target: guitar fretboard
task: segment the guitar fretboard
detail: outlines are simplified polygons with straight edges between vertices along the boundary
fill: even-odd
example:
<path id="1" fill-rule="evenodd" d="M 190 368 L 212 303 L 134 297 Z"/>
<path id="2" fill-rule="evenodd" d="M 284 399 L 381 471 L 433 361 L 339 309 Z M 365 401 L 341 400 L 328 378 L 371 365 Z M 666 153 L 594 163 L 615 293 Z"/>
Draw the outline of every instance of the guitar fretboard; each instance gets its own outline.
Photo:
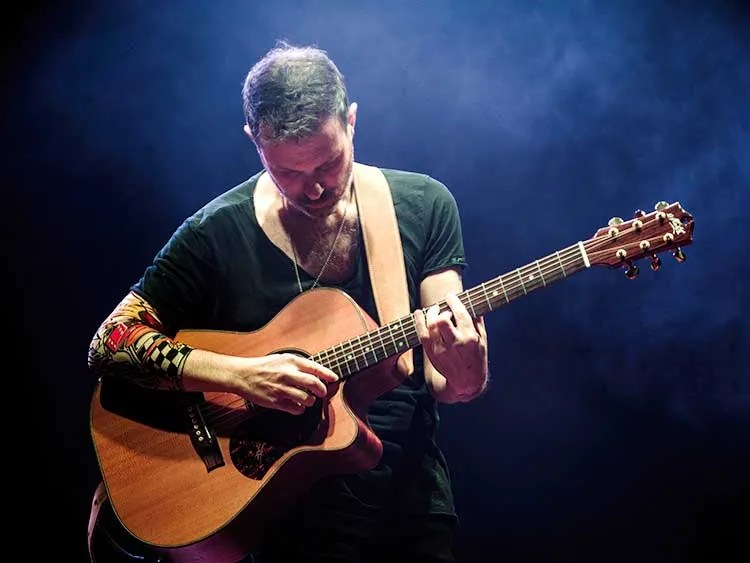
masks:
<path id="1" fill-rule="evenodd" d="M 484 315 L 534 291 L 571 275 L 589 266 L 583 243 L 578 243 L 459 293 L 458 297 L 473 318 Z M 343 380 L 390 357 L 404 352 L 420 345 L 413 316 L 409 314 L 383 326 L 324 350 L 313 356 L 313 360 L 329 367 Z M 450 309 L 444 300 L 438 304 L 440 312 Z"/>

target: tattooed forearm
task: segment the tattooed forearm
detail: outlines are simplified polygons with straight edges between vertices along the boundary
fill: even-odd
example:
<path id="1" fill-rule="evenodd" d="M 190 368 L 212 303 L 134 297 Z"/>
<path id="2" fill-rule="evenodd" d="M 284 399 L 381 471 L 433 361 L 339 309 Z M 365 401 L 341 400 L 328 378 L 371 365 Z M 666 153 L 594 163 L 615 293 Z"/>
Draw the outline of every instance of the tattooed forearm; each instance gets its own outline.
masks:
<path id="1" fill-rule="evenodd" d="M 182 373 L 186 358 L 192 350 L 189 346 L 175 341 L 163 334 L 164 328 L 152 306 L 139 296 L 131 292 L 123 300 L 100 326 L 91 343 L 88 356 L 89 365 L 100 374 L 125 376 L 144 386 L 174 390 L 183 390 Z"/>

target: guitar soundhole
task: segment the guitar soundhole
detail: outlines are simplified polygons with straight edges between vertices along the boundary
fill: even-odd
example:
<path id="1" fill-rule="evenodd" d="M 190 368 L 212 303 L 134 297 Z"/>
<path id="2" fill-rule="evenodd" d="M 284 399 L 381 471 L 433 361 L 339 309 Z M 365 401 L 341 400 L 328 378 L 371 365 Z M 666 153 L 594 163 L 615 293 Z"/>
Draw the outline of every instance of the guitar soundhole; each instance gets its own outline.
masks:
<path id="1" fill-rule="evenodd" d="M 278 410 L 257 408 L 249 419 L 238 426 L 230 441 L 230 453 L 233 463 L 242 474 L 254 479 L 261 479 L 280 458 L 291 449 L 302 445 L 319 443 L 326 434 L 327 428 L 327 419 L 324 415 L 323 400 L 318 399 L 314 405 L 308 408 L 300 415 L 292 415 Z"/>

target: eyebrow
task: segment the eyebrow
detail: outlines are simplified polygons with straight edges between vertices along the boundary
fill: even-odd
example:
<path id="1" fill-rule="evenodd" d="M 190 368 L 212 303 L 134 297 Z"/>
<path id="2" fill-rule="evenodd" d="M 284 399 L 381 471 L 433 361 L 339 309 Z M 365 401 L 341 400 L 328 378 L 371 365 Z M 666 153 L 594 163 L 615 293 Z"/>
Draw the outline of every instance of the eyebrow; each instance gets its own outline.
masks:
<path id="1" fill-rule="evenodd" d="M 327 161 L 316 167 L 316 170 L 324 167 L 334 162 L 339 159 L 342 155 L 343 151 L 338 154 L 332 158 Z M 296 173 L 299 171 L 295 170 L 289 169 L 285 167 L 279 167 L 280 170 L 284 172 L 289 172 Z"/>

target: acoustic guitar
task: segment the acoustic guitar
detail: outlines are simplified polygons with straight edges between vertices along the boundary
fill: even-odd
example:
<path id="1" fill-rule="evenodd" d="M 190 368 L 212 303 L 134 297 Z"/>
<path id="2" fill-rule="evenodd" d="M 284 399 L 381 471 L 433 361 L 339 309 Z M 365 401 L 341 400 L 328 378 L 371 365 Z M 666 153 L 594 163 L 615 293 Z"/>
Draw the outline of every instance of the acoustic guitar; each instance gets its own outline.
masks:
<path id="1" fill-rule="evenodd" d="M 383 446 L 366 421 L 367 409 L 378 396 L 402 383 L 396 361 L 400 354 L 420 345 L 412 314 L 380 327 L 348 295 L 338 289 L 320 288 L 299 295 L 261 329 L 246 333 L 182 329 L 175 338 L 193 347 L 239 356 L 258 356 L 281 352 L 296 352 L 328 367 L 340 376 L 340 382 L 330 386 L 328 396 L 297 416 L 270 409 L 257 408 L 237 395 L 226 393 L 187 393 L 148 390 L 117 380 L 102 379 L 97 383 L 91 403 L 90 421 L 93 443 L 111 507 L 123 527 L 162 561 L 232 563 L 250 552 L 267 527 L 317 480 L 328 475 L 364 471 L 377 465 Z M 660 252 L 671 251 L 679 262 L 686 258 L 681 248 L 692 243 L 694 219 L 677 203 L 660 202 L 652 213 L 638 212 L 629 220 L 614 218 L 590 237 L 458 294 L 460 299 L 474 318 L 495 310 L 520 297 L 596 265 L 624 269 L 629 279 L 638 276 L 637 260 L 647 258 L 653 271 L 661 266 Z M 447 310 L 446 302 L 439 302 L 440 310 Z"/>

